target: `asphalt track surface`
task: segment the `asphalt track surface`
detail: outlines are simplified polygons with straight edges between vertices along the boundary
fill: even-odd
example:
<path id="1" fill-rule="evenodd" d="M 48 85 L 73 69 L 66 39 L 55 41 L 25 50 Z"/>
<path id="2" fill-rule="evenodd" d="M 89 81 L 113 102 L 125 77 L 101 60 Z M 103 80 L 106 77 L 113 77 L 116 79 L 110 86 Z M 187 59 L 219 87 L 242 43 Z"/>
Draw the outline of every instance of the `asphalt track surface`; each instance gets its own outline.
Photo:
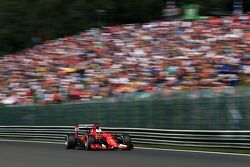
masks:
<path id="1" fill-rule="evenodd" d="M 169 151 L 136 149 L 132 151 L 94 151 L 72 150 L 65 150 L 63 145 L 51 144 L 23 143 L 9 142 L 0 142 L 0 167 L 80 167 L 78 166 L 85 167 L 250 167 L 250 156 L 223 155 L 200 153 L 181 152 Z"/>

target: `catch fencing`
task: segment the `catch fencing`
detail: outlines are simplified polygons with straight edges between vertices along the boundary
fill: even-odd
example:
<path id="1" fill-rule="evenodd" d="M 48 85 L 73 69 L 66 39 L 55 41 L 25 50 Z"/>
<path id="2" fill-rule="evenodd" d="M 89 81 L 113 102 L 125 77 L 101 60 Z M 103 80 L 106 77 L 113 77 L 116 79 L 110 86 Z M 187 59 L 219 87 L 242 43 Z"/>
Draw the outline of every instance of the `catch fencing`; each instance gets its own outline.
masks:
<path id="1" fill-rule="evenodd" d="M 104 127 L 102 130 L 119 134 L 128 134 L 131 136 L 133 143 L 137 144 L 141 144 L 167 146 L 187 146 L 198 147 L 221 148 L 250 149 L 250 131 L 232 131 L 210 130 L 175 130 L 157 129 L 135 128 L 124 128 Z M 74 133 L 74 126 L 0 126 L 0 139 L 9 140 L 42 141 L 61 143 L 63 143 L 65 138 L 66 134 L 70 133 Z M 83 133 L 83 131 L 80 132 Z"/>
<path id="2" fill-rule="evenodd" d="M 106 100 L 104 99 L 78 103 L 79 104 L 64 104 L 42 105 L 19 106 L 17 105 L 0 107 L 0 125 L 44 126 L 56 126 L 60 125 L 65 126 L 73 125 L 77 122 L 97 122 L 106 127 L 129 127 L 134 128 L 138 127 L 160 129 L 181 129 L 204 130 L 208 129 L 213 130 L 219 130 L 223 129 L 230 130 L 250 130 L 250 90 L 248 94 L 230 95 L 226 94 L 222 95 L 217 95 L 208 91 L 206 93 L 199 91 L 195 92 L 190 92 L 186 94 L 182 93 L 166 96 L 159 94 L 146 98 L 144 93 L 142 99 L 133 99 L 135 96 L 129 96 L 125 99 L 113 99 Z"/>

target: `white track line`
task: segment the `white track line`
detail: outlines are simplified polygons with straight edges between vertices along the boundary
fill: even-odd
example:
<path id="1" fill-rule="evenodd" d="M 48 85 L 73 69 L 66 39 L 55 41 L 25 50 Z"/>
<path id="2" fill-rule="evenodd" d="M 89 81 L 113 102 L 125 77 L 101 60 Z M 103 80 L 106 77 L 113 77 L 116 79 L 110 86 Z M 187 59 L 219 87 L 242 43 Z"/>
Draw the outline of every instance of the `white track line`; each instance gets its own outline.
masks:
<path id="1" fill-rule="evenodd" d="M 204 151 L 200 151 L 184 150 L 167 149 L 155 148 L 138 147 L 134 147 L 137 149 L 149 150 L 162 151 L 180 152 L 194 153 L 209 154 L 222 155 L 239 156 L 243 156 L 250 157 L 250 154 L 244 154 L 230 153 L 214 152 Z M 0 141 L 7 142 L 13 142 L 28 143 L 32 143 L 49 144 L 55 144 L 62 145 L 65 143 L 53 142 L 36 141 L 31 141 L 15 140 L 1 140 L 0 138 Z"/>
<path id="2" fill-rule="evenodd" d="M 154 148 L 150 148 L 140 147 L 136 147 L 134 148 L 141 149 L 150 150 L 165 151 L 180 152 L 196 153 L 209 154 L 225 155 L 238 156 L 245 156 L 250 157 L 250 154 L 245 154 L 229 153 L 217 152 L 201 151 L 184 150 L 182 150 L 168 149 Z"/>
<path id="3" fill-rule="evenodd" d="M 4 142 L 16 142 L 20 143 L 18 142 L 23 143 L 33 143 L 48 144 L 54 144 L 63 145 L 64 143 L 55 142 L 51 142 L 39 141 L 31 141 L 17 140 L 4 140 L 0 139 L 0 143 L 1 141 Z"/>

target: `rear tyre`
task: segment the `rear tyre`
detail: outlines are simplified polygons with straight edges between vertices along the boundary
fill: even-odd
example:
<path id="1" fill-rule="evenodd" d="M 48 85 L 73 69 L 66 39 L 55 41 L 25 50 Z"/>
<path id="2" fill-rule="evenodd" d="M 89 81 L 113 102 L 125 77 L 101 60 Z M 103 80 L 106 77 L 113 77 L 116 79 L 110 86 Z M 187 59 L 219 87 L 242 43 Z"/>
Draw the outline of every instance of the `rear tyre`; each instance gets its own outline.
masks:
<path id="1" fill-rule="evenodd" d="M 91 144 L 96 144 L 96 140 L 94 136 L 92 135 L 88 135 L 86 140 L 85 145 L 86 150 L 91 150 Z"/>
<path id="2" fill-rule="evenodd" d="M 74 134 L 68 134 L 65 138 L 65 145 L 66 149 L 74 149 L 76 145 L 76 141 L 75 136 Z"/>

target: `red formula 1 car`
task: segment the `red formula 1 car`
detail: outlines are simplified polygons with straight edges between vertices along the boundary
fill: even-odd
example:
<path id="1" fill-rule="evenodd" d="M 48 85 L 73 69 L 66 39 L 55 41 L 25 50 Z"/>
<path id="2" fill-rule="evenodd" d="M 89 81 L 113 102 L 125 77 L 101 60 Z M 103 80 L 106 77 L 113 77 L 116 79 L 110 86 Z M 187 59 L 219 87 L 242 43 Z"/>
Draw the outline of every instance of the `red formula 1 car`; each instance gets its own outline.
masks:
<path id="1" fill-rule="evenodd" d="M 75 126 L 75 133 L 73 134 L 68 134 L 65 139 L 65 143 L 66 149 L 73 149 L 78 148 L 88 150 L 129 150 L 133 149 L 133 145 L 129 136 L 129 135 L 125 134 L 121 135 L 112 134 L 112 133 L 103 132 L 100 128 L 98 124 L 80 124 Z M 82 129 L 87 131 L 86 133 L 80 134 L 82 133 Z"/>

